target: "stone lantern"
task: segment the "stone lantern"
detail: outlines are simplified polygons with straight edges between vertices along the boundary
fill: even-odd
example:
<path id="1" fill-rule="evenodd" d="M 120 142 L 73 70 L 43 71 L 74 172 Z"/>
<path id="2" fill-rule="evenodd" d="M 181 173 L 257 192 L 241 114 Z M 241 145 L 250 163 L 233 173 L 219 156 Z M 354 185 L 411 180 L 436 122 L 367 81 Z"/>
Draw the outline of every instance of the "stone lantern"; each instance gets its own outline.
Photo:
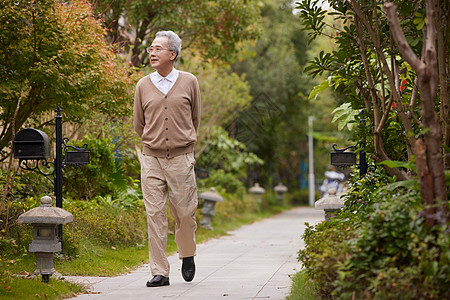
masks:
<path id="1" fill-rule="evenodd" d="M 37 260 L 35 274 L 36 275 L 42 274 L 42 281 L 47 282 L 49 281 L 49 276 L 57 272 L 53 267 L 53 261 L 54 253 L 61 251 L 61 243 L 58 239 L 57 232 L 57 226 L 60 224 L 65 224 L 73 221 L 73 215 L 62 208 L 56 207 L 52 207 L 52 199 L 48 196 L 41 197 L 41 206 L 32 209 L 19 216 L 18 221 L 20 223 L 28 223 L 33 225 L 33 238 L 32 242 L 29 246 L 29 252 L 34 252 Z"/>
<path id="2" fill-rule="evenodd" d="M 259 183 L 255 183 L 254 186 L 249 189 L 249 192 L 256 195 L 258 203 L 262 203 L 261 202 L 260 194 L 261 195 L 265 193 L 265 189 L 260 186 Z"/>
<path id="3" fill-rule="evenodd" d="M 340 211 L 340 210 L 344 205 L 344 199 L 342 199 L 337 195 L 336 190 L 335 188 L 330 188 L 327 195 L 315 202 L 315 209 L 321 210 L 322 208 L 325 212 L 325 220 L 330 221 L 332 217 L 334 217 L 336 213 Z"/>
<path id="4" fill-rule="evenodd" d="M 277 193 L 278 197 L 279 201 L 280 199 L 280 204 L 282 204 L 283 198 L 283 194 L 287 192 L 288 190 L 289 189 L 280 182 L 274 187 L 274 191 Z"/>
<path id="5" fill-rule="evenodd" d="M 216 192 L 215 188 L 211 187 L 210 191 L 204 192 L 199 195 L 199 199 L 204 199 L 204 202 L 202 210 L 204 217 L 203 221 L 200 223 L 204 228 L 209 230 L 213 230 L 211 223 L 211 219 L 215 214 L 215 206 L 217 202 L 222 202 L 223 198 L 218 194 Z"/>

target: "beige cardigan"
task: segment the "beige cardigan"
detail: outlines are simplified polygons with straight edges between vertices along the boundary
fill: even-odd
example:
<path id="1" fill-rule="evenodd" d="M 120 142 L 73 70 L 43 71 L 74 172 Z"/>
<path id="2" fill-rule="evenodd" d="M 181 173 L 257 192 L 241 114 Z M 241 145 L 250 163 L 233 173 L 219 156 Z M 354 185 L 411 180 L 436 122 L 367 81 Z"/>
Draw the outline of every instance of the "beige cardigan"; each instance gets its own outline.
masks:
<path id="1" fill-rule="evenodd" d="M 143 141 L 143 154 L 153 156 L 170 158 L 193 151 L 196 140 L 196 135 L 200 120 L 201 103 L 199 86 L 196 77 L 189 73 L 180 71 L 180 72 L 177 80 L 166 96 L 151 82 L 150 76 L 146 76 L 139 81 L 136 87 L 134 102 L 134 128 Z"/>

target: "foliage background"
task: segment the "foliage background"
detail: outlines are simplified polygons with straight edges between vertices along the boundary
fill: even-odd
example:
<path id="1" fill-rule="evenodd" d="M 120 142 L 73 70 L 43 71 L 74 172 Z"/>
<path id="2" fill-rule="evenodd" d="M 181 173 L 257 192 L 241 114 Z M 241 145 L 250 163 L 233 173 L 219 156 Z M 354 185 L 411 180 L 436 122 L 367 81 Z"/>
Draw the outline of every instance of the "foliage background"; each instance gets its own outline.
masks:
<path id="1" fill-rule="evenodd" d="M 312 40 L 323 35 L 336 42 L 336 48 L 331 51 L 320 51 L 304 70 L 313 76 L 326 76 L 321 83 L 312 89 L 309 98 L 315 98 L 326 90 L 332 90 L 336 103 L 334 121 L 339 122 L 339 129 L 350 129 L 353 141 L 369 153 L 371 167 L 368 174 L 360 179 L 352 177 L 342 212 L 332 221 L 309 227 L 303 236 L 307 247 L 299 252 L 299 259 L 305 266 L 306 283 L 311 281 L 319 299 L 428 299 L 449 297 L 449 221 L 448 216 L 450 185 L 445 154 L 448 150 L 447 126 L 448 81 L 439 79 L 432 86 L 433 76 L 427 83 L 412 62 L 411 56 L 422 57 L 429 74 L 448 74 L 448 39 L 438 37 L 447 36 L 448 4 L 442 1 L 393 1 L 397 6 L 394 18 L 400 18 L 400 28 L 394 26 L 392 20 L 388 21 L 390 4 L 385 1 L 328 1 L 333 10 L 323 10 L 317 1 L 298 1 L 297 6 L 304 28 Z M 394 29 L 402 30 L 412 50 L 407 55 L 394 40 Z M 440 124 L 429 122 L 425 106 L 428 91 L 435 93 L 430 102 L 432 114 L 440 118 Z M 432 37 L 438 49 L 435 53 L 427 47 L 427 57 L 422 43 Z M 427 180 L 421 170 L 428 162 Z M 435 24 L 438 32 L 434 37 L 431 24 Z M 422 140 L 428 140 L 427 147 L 421 147 Z M 431 147 L 433 143 L 439 144 L 437 152 Z M 431 167 L 433 158 L 438 162 Z M 441 135 L 432 135 L 440 131 Z"/>
<path id="2" fill-rule="evenodd" d="M 0 146 L 2 161 L 8 156 L 7 148 L 13 135 L 23 125 L 41 127 L 46 120 L 41 114 L 51 112 L 59 106 L 63 108 L 65 121 L 81 121 L 90 113 L 123 115 L 128 112 L 130 96 L 132 95 L 132 81 L 128 74 L 128 67 L 118 60 L 104 38 L 104 29 L 91 13 L 91 4 L 87 1 L 75 1 L 68 4 L 54 0 L 45 0 L 37 2 L 24 0 L 15 1 L 3 0 L 0 9 L 0 42 L 5 46 L 0 49 L 0 104 L 2 108 L 0 115 L 2 130 L 0 134 Z"/>
<path id="3" fill-rule="evenodd" d="M 425 222 L 423 209 L 417 183 L 412 182 L 395 183 L 381 169 L 361 179 L 353 178 L 348 193 L 345 197 L 345 208 L 332 222 L 323 222 L 316 226 L 310 226 L 303 235 L 306 245 L 305 249 L 299 251 L 299 260 L 304 264 L 307 277 L 312 280 L 320 299 L 338 298 L 343 299 L 363 298 L 384 299 L 429 299 L 436 298 L 443 299 L 449 297 L 450 253 L 450 242 L 447 226 L 436 226 L 431 233 Z"/>
<path id="4" fill-rule="evenodd" d="M 292 11 L 292 2 L 283 0 L 243 1 L 92 1 L 82 0 L 62 2 L 56 0 L 34 1 L 0 0 L 0 42 L 7 46 L 0 49 L 1 130 L 0 134 L 1 166 L 0 183 L 3 189 L 0 238 L 2 279 L 12 280 L 10 271 L 15 263 L 29 259 L 24 250 L 30 242 L 30 226 L 17 224 L 17 216 L 39 204 L 39 197 L 53 193 L 48 181 L 40 175 L 20 170 L 11 156 L 10 142 L 16 132 L 25 126 L 43 129 L 53 139 L 54 133 L 54 108 L 63 107 L 64 133 L 72 145 L 81 146 L 87 143 L 91 154 L 91 164 L 78 168 L 64 167 L 64 208 L 74 214 L 75 221 L 64 227 L 65 256 L 59 261 L 67 272 L 81 272 L 76 270 L 80 257 L 88 254 L 97 259 L 108 250 L 123 247 L 141 250 L 145 247 L 146 233 L 145 216 L 139 184 L 139 161 L 141 145 L 131 125 L 134 86 L 138 79 L 152 72 L 145 49 L 158 29 L 172 29 L 183 37 L 183 52 L 175 67 L 194 73 L 199 80 L 202 96 L 203 112 L 196 150 L 197 166 L 210 170 L 210 178 L 198 180 L 199 193 L 214 186 L 225 199 L 216 206 L 218 230 L 226 225 L 228 219 L 254 212 L 263 213 L 284 205 L 271 190 L 279 180 L 289 187 L 287 203 L 307 204 L 306 179 L 308 116 L 314 117 L 315 165 L 318 182 L 328 166 L 328 158 L 332 143 L 345 144 L 348 132 L 336 132 L 331 113 L 337 101 L 330 93 L 322 91 L 313 99 L 308 97 L 313 85 L 320 83 L 325 77 L 309 78 L 303 72 L 309 55 L 317 53 L 325 42 L 320 39 L 308 46 L 306 33 L 300 31 L 301 24 Z M 260 201 L 245 191 L 257 181 L 266 188 L 267 193 Z M 174 221 L 171 217 L 168 224 L 173 232 Z M 202 218 L 199 208 L 198 219 Z"/>

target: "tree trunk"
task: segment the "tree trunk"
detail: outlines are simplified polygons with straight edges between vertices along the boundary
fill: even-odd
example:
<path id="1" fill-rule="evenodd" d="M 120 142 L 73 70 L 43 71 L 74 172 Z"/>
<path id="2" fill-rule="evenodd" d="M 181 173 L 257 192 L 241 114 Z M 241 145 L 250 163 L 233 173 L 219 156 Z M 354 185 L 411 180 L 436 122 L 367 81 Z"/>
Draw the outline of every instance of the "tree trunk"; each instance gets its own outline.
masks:
<path id="1" fill-rule="evenodd" d="M 136 67 L 140 66 L 143 62 L 143 60 L 140 56 L 141 52 L 140 46 L 141 46 L 145 38 L 147 30 L 147 28 L 154 16 L 149 16 L 149 18 L 147 19 L 142 21 L 141 26 L 137 29 L 136 36 L 134 41 L 132 50 L 131 61 L 132 65 Z"/>
<path id="2" fill-rule="evenodd" d="M 431 228 L 435 225 L 434 210 L 433 206 L 435 194 L 434 193 L 433 181 L 433 177 L 428 167 L 426 151 L 426 147 L 422 139 L 418 139 L 416 142 L 414 151 L 415 151 L 416 162 L 421 195 L 423 200 L 426 205 L 425 212 L 426 223 L 429 228 Z"/>
<path id="3" fill-rule="evenodd" d="M 443 133 L 444 139 L 443 137 L 444 145 L 450 146 L 450 110 L 449 87 L 447 79 L 450 75 L 449 73 L 448 54 L 446 44 L 449 38 L 450 14 L 449 10 L 445 11 L 442 5 L 436 15 L 436 27 L 443 30 L 437 30 L 437 44 L 438 68 L 441 106 L 440 109 L 440 114 Z M 444 165 L 446 169 L 450 169 L 450 151 L 444 149 L 445 156 L 444 157 Z"/>
<path id="4" fill-rule="evenodd" d="M 426 159 L 417 163 L 417 170 L 421 187 L 421 196 L 427 206 L 429 203 L 429 197 L 433 197 L 432 203 L 436 205 L 437 214 L 435 216 L 431 211 L 426 211 L 426 219 L 435 218 L 439 224 L 445 224 L 448 219 L 448 203 L 441 145 L 443 138 L 440 122 L 434 107 L 434 101 L 437 94 L 437 78 L 436 36 L 435 15 L 438 9 L 437 1 L 433 0 L 426 0 L 426 9 L 427 21 L 424 43 L 424 57 L 422 62 L 414 53 L 407 42 L 396 15 L 396 6 L 392 3 L 386 3 L 384 6 L 387 16 L 392 34 L 398 46 L 402 57 L 409 63 L 416 73 L 419 80 L 419 88 L 421 100 L 421 109 L 422 125 L 426 132 L 424 135 L 424 147 L 420 146 L 420 141 L 416 148 L 425 154 Z"/>
<path id="5" fill-rule="evenodd" d="M 373 116 L 374 123 L 373 127 L 375 156 L 374 159 L 377 162 L 388 160 L 391 160 L 385 150 L 383 139 L 381 137 L 381 133 L 387 119 L 394 97 L 391 97 L 387 107 L 383 105 L 384 111 L 381 110 L 380 103 L 384 104 L 386 99 L 376 93 L 375 80 L 370 71 L 369 60 L 366 54 L 367 52 L 367 48 L 364 43 L 364 35 L 362 25 L 363 23 L 366 27 L 367 31 L 371 32 L 368 37 L 376 47 L 379 57 L 383 55 L 381 52 L 381 48 L 379 40 L 379 33 L 374 31 L 370 26 L 356 2 L 357 1 L 352 1 L 356 11 L 355 22 L 355 26 L 358 34 L 356 37 L 360 50 L 361 58 L 363 62 L 365 74 L 371 101 L 371 106 L 373 110 Z M 383 167 L 389 175 L 396 176 L 398 180 L 406 180 L 410 179 L 409 175 L 406 172 L 399 168 L 391 168 L 383 164 Z M 403 113 L 402 122 L 407 130 L 412 130 L 410 122 L 404 122 L 407 119 L 406 114 Z M 407 146 L 409 158 L 413 151 Z M 394 77 L 390 70 L 387 76 Z M 367 97 L 363 95 L 365 103 L 368 102 Z M 383 73 L 383 67 L 380 65 L 380 73 Z M 395 89 L 395 85 L 393 85 L 391 80 L 391 89 Z M 410 143 L 412 143 L 411 137 L 409 139 Z M 364 86 L 361 86 L 361 90 L 363 90 Z M 403 110 L 399 113 L 402 115 Z"/>

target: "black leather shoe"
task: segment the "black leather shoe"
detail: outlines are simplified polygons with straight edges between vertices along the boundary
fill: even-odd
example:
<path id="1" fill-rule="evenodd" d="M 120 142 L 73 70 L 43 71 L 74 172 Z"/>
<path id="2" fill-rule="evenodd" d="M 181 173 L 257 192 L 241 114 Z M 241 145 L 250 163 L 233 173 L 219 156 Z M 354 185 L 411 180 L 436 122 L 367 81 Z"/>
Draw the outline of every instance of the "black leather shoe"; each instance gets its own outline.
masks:
<path id="1" fill-rule="evenodd" d="M 155 287 L 166 286 L 170 284 L 169 282 L 169 278 L 161 275 L 155 275 L 151 280 L 147 281 L 146 286 L 149 287 Z"/>
<path id="2" fill-rule="evenodd" d="M 192 281 L 195 275 L 195 270 L 196 270 L 195 266 L 194 257 L 185 257 L 183 259 L 181 271 L 183 278 L 186 282 L 188 282 Z"/>

